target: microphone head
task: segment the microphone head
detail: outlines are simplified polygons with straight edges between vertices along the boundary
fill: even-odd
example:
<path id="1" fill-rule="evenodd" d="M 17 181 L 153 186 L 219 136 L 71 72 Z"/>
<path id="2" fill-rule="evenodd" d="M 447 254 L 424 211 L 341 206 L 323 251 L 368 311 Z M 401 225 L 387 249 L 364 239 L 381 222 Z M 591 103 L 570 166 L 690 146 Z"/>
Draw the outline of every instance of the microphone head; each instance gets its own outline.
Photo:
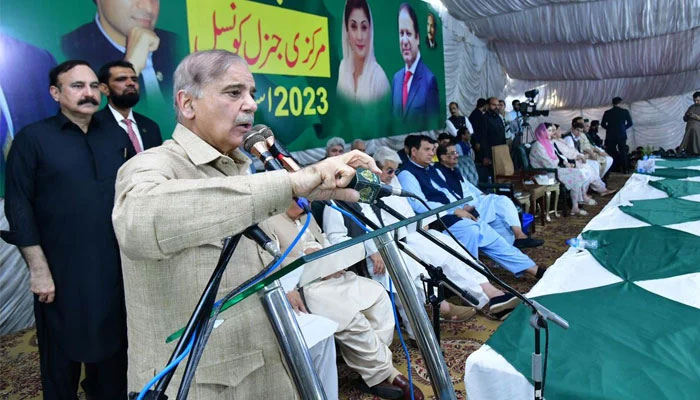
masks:
<path id="1" fill-rule="evenodd" d="M 255 131 L 260 134 L 266 139 L 269 137 L 274 137 L 273 133 L 269 127 L 263 124 L 257 124 L 251 128 L 251 131 Z"/>
<path id="2" fill-rule="evenodd" d="M 382 183 L 378 176 L 369 170 L 364 168 L 357 168 L 355 176 L 349 184 L 348 187 L 356 190 L 359 192 L 360 196 L 359 202 L 372 204 L 378 196 L 382 187 Z"/>
<path id="3" fill-rule="evenodd" d="M 243 140 L 243 146 L 245 151 L 252 154 L 252 150 L 255 145 L 260 142 L 264 142 L 265 138 L 258 132 L 253 129 L 252 128 L 249 132 L 244 135 Z"/>

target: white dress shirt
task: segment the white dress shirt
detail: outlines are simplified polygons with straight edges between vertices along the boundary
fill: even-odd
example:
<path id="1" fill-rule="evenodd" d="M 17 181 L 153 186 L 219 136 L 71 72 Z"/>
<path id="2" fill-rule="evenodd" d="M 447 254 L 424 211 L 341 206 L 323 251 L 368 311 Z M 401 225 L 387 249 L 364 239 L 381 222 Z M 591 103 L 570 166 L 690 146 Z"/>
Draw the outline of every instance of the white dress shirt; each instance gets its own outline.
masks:
<path id="1" fill-rule="evenodd" d="M 421 57 L 420 52 L 418 52 L 416 59 L 414 62 L 408 69 L 411 73 L 411 75 L 407 83 L 407 93 L 410 93 L 410 90 L 413 78 L 415 76 L 415 72 L 417 67 L 417 65 Z M 406 70 L 405 68 L 404 77 L 405 75 Z"/>
<path id="2" fill-rule="evenodd" d="M 132 128 L 134 131 L 138 140 L 142 150 L 145 150 L 142 138 L 133 114 L 133 110 L 130 110 L 127 118 L 132 122 Z M 121 128 L 128 134 L 128 129 L 127 125 L 124 121 L 124 118 L 120 112 L 115 109 L 109 104 L 108 105 L 109 109 L 118 123 Z"/>

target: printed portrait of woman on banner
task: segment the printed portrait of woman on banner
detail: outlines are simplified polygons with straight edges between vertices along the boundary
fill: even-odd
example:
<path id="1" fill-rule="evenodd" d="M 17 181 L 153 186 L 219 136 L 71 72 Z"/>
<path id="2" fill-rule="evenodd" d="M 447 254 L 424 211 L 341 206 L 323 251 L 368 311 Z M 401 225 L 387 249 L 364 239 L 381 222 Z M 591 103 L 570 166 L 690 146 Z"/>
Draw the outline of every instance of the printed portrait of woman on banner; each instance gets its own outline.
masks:
<path id="1" fill-rule="evenodd" d="M 373 102 L 382 98 L 388 94 L 390 90 L 389 82 L 386 74 L 376 60 L 374 53 L 374 31 L 373 20 L 369 6 L 366 0 L 347 0 L 343 16 L 342 41 L 343 58 L 339 67 L 337 90 L 340 95 L 349 100 L 361 103 Z"/>

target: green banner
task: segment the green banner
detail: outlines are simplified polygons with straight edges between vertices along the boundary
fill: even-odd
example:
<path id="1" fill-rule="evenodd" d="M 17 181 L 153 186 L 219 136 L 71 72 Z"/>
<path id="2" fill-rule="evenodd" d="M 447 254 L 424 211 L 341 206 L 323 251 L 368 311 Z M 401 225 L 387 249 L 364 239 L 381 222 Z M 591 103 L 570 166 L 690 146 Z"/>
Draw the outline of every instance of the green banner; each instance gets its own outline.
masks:
<path id="1" fill-rule="evenodd" d="M 445 103 L 445 80 L 441 21 L 436 12 L 425 2 L 418 0 L 174 0 L 168 2 L 127 0 L 65 0 L 61 2 L 5 0 L 0 3 L 0 142 L 6 155 L 13 137 L 23 126 L 54 114 L 58 108 L 49 96 L 47 73 L 53 66 L 68 59 L 84 59 L 97 71 L 106 62 L 121 59 L 131 60 L 140 74 L 141 100 L 134 109 L 159 123 L 164 139 L 169 138 L 175 125 L 172 88 L 173 73 L 180 60 L 191 51 L 215 48 L 229 50 L 238 54 L 248 62 L 256 80 L 258 108 L 254 121 L 270 126 L 278 139 L 293 151 L 322 147 L 330 137 L 339 136 L 347 140 L 377 138 L 444 127 Z M 4 180 L 4 156 L 1 173 Z"/>

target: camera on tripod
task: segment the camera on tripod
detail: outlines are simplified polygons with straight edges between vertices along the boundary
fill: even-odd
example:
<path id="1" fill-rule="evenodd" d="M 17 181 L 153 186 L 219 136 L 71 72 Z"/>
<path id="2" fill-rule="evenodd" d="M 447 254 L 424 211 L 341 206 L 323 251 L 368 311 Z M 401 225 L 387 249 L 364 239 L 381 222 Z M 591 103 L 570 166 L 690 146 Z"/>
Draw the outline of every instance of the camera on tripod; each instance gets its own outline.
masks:
<path id="1" fill-rule="evenodd" d="M 524 92 L 524 96 L 528 99 L 520 104 L 520 112 L 524 118 L 535 116 L 549 116 L 549 110 L 537 110 L 537 108 L 534 99 L 539 93 L 539 89 L 533 89 L 528 91 Z"/>

